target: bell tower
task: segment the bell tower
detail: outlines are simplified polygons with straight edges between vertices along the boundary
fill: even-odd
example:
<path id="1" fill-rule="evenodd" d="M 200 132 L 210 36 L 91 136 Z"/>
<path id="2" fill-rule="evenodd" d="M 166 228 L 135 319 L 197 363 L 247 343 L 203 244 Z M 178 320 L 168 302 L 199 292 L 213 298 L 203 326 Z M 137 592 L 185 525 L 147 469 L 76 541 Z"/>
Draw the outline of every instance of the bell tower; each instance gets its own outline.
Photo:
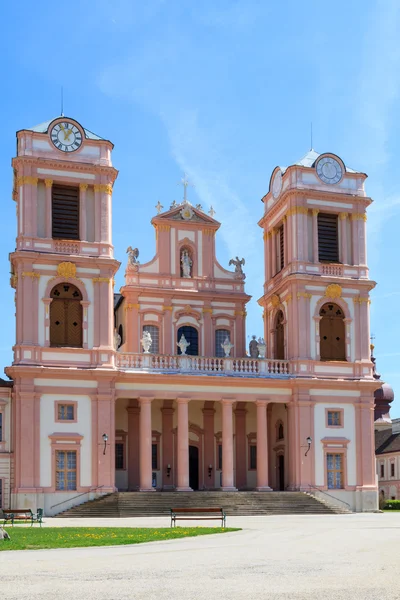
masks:
<path id="1" fill-rule="evenodd" d="M 364 184 L 367 175 L 347 167 L 341 158 L 331 153 L 319 154 L 311 149 L 300 161 L 286 168 L 276 167 L 271 175 L 269 191 L 263 198 L 264 215 L 258 224 L 264 229 L 265 273 L 264 293 L 259 302 L 264 308 L 264 326 L 269 358 L 291 359 L 300 376 L 314 374 L 329 375 L 352 372 L 356 376 L 372 376 L 369 352 L 369 292 L 376 284 L 369 279 L 366 257 L 366 209 L 372 201 L 365 193 Z"/>
<path id="2" fill-rule="evenodd" d="M 16 341 L 14 349 L 14 364 L 74 366 L 113 366 L 113 277 L 120 264 L 114 259 L 111 232 L 111 202 L 113 186 L 117 173 L 111 162 L 112 143 L 92 133 L 75 120 L 62 116 L 37 126 L 17 132 L 17 154 L 12 163 L 14 173 L 13 196 L 17 206 L 17 229 L 16 250 L 10 255 L 11 269 L 11 285 L 16 289 Z"/>

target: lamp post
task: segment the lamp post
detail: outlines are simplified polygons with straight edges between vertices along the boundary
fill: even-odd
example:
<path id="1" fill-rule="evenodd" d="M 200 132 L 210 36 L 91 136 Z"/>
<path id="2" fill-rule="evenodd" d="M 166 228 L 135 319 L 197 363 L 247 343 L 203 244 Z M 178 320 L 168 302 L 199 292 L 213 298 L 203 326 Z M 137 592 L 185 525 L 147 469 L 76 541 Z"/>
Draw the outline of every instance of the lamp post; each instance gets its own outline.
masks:
<path id="1" fill-rule="evenodd" d="M 103 455 L 107 454 L 106 453 L 106 447 L 108 439 L 108 435 L 105 433 L 103 433 L 102 437 L 104 444 Z"/>
<path id="2" fill-rule="evenodd" d="M 309 435 L 306 439 L 308 446 L 306 453 L 305 451 L 305 455 L 306 457 L 311 447 L 312 441 L 312 439 Z"/>

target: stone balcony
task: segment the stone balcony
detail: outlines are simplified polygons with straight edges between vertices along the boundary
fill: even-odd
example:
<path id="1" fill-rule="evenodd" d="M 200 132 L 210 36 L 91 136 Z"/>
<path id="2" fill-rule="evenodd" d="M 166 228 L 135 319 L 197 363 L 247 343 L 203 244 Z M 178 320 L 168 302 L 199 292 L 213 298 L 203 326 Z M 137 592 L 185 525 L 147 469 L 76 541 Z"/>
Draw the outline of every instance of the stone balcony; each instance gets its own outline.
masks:
<path id="1" fill-rule="evenodd" d="M 268 377 L 287 378 L 290 374 L 290 361 L 282 360 L 266 359 L 206 357 L 183 355 L 166 355 L 138 353 L 123 353 L 117 352 L 115 357 L 117 369 L 130 372 L 151 371 L 165 373 L 200 374 L 217 376 L 221 375 L 237 377 L 255 377 L 264 378 Z"/>

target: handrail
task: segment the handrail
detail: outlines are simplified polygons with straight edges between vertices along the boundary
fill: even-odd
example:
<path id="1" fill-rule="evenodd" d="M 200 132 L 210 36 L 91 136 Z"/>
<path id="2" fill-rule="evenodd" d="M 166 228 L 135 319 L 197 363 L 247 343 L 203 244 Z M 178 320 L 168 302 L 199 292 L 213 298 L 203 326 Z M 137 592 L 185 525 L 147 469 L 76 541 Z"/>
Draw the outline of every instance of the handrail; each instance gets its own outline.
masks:
<path id="1" fill-rule="evenodd" d="M 345 501 L 330 494 L 323 490 L 322 490 L 316 486 L 309 484 L 309 488 L 312 489 L 316 490 L 325 495 L 328 496 L 336 501 L 340 502 L 346 505 L 352 513 L 352 510 L 350 504 Z"/>
<path id="2" fill-rule="evenodd" d="M 51 506 L 50 509 L 51 509 L 67 502 L 69 502 L 74 499 L 90 493 L 96 490 L 100 489 L 104 487 L 104 485 L 100 485 L 102 486 L 98 486 L 87 491 L 70 498 Z"/>

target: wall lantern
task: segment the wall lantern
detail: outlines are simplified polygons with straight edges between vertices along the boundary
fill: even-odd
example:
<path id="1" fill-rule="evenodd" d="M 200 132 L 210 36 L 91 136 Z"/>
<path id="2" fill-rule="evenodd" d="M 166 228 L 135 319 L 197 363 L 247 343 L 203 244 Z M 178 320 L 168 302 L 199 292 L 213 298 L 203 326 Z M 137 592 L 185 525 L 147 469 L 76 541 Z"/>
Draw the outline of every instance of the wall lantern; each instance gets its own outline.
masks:
<path id="1" fill-rule="evenodd" d="M 308 446 L 306 453 L 305 451 L 305 455 L 306 457 L 311 447 L 312 441 L 312 439 L 309 435 L 306 439 Z"/>
<path id="2" fill-rule="evenodd" d="M 102 437 L 104 444 L 103 455 L 107 454 L 106 453 L 106 447 L 108 439 L 108 435 L 105 433 L 103 433 Z"/>
<path id="3" fill-rule="evenodd" d="M 211 464 L 208 467 L 208 475 L 210 479 L 211 477 L 213 468 Z"/>
<path id="4" fill-rule="evenodd" d="M 167 477 L 170 477 L 171 470 L 171 466 L 169 463 L 166 468 L 166 471 Z"/>

